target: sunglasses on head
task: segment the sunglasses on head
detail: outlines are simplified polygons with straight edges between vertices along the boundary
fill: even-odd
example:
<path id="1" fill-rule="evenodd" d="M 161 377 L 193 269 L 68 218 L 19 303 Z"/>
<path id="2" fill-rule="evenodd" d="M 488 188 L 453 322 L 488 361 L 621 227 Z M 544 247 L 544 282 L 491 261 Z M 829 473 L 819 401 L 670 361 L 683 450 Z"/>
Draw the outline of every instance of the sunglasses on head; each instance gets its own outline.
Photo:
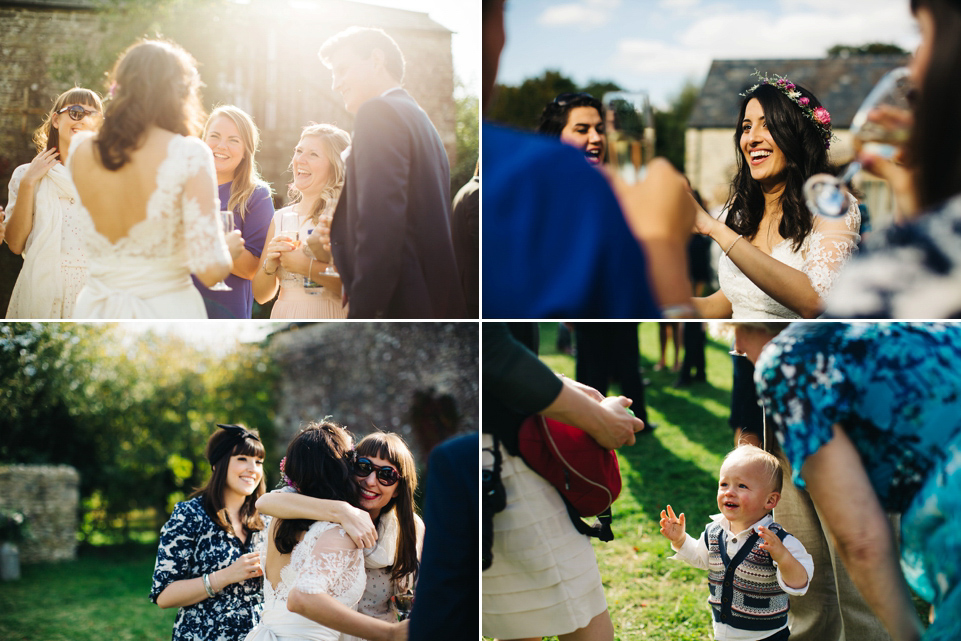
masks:
<path id="1" fill-rule="evenodd" d="M 398 472 L 392 466 L 378 466 L 372 463 L 368 458 L 363 457 L 356 460 L 353 465 L 353 471 L 355 475 L 360 478 L 365 478 L 371 474 L 371 472 L 375 472 L 379 483 L 384 486 L 391 486 L 398 482 L 401 478 Z"/>
<path id="2" fill-rule="evenodd" d="M 70 118 L 75 121 L 80 121 L 89 115 L 99 115 L 99 112 L 95 110 L 88 110 L 79 105 L 71 105 L 60 110 L 56 113 L 60 114 L 67 112 Z"/>
<path id="3" fill-rule="evenodd" d="M 553 102 L 558 105 L 563 107 L 570 101 L 580 98 L 594 98 L 591 94 L 584 92 L 565 92 L 556 96 Z"/>

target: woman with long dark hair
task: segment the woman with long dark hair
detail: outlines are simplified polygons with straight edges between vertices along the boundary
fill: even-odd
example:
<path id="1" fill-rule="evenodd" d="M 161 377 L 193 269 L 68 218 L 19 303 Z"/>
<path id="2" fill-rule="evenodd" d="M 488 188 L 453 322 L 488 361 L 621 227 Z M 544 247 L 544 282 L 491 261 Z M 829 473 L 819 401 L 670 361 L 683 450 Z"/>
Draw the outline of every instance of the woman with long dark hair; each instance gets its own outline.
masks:
<path id="1" fill-rule="evenodd" d="M 897 197 L 902 220 L 886 229 L 879 230 L 865 243 L 859 256 L 845 271 L 827 304 L 826 315 L 837 318 L 958 318 L 961 314 L 961 123 L 956 116 L 961 97 L 957 79 L 961 73 L 961 4 L 953 0 L 911 0 L 911 9 L 918 23 L 921 41 L 911 64 L 911 79 L 916 92 L 911 114 L 877 114 L 882 122 L 887 119 L 900 126 L 905 119 L 913 122 L 904 155 L 896 162 L 864 153 L 859 156 L 865 168 L 887 180 Z"/>
<path id="2" fill-rule="evenodd" d="M 309 518 L 273 519 L 269 527 L 267 548 L 263 556 L 265 563 L 265 607 L 262 623 L 249 634 L 248 641 L 278 641 L 308 639 L 312 641 L 338 641 L 343 633 L 374 641 L 406 640 L 407 622 L 387 622 L 359 613 L 355 609 L 365 591 L 364 553 L 337 523 Z M 354 466 L 364 458 L 355 458 L 348 432 L 338 425 L 325 421 L 308 425 L 289 444 L 282 468 L 286 484 L 306 497 L 346 503 L 356 508 L 361 504 L 361 490 L 352 478 Z"/>
<path id="3" fill-rule="evenodd" d="M 84 131 L 97 131 L 102 123 L 103 106 L 99 95 L 88 89 L 76 87 L 61 94 L 33 136 L 38 154 L 30 163 L 19 166 L 14 171 L 9 184 L 7 244 L 14 253 L 23 255 L 24 262 L 9 302 L 6 318 L 72 318 L 76 299 L 86 281 L 87 259 L 85 251 L 86 217 L 66 165 L 71 142 L 75 134 Z"/>
<path id="4" fill-rule="evenodd" d="M 364 594 L 358 606 L 358 612 L 386 621 L 394 620 L 389 601 L 392 595 L 414 587 L 424 535 L 424 523 L 415 511 L 414 494 L 417 487 L 416 465 L 409 449 L 401 437 L 395 433 L 377 432 L 366 436 L 356 445 L 351 474 L 359 488 L 359 510 L 347 503 L 314 499 L 304 495 L 287 492 L 270 492 L 258 500 L 258 508 L 265 513 L 279 518 L 314 518 L 341 523 L 360 546 L 371 548 L 365 554 L 367 581 Z M 352 641 L 358 637 L 344 636 L 343 641 Z M 372 523 L 375 529 L 366 527 Z"/>
<path id="5" fill-rule="evenodd" d="M 178 504 L 161 531 L 150 599 L 162 608 L 179 607 L 173 630 L 173 640 L 240 640 L 258 623 L 262 609 L 260 551 L 264 543 L 264 522 L 256 508 L 256 501 L 265 491 L 263 464 L 265 450 L 257 432 L 238 425 L 218 425 L 218 430 L 208 440 L 205 455 L 212 468 L 210 480 L 186 501 Z"/>
<path id="6" fill-rule="evenodd" d="M 696 221 L 695 232 L 709 236 L 718 243 L 723 253 L 718 266 L 719 291 L 707 297 L 695 299 L 696 308 L 703 318 L 812 318 L 822 313 L 823 299 L 832 286 L 840 270 L 856 248 L 860 223 L 859 209 L 854 203 L 844 216 L 835 220 L 815 216 L 805 207 L 802 185 L 815 173 L 835 173 L 826 153 L 832 139 L 830 115 L 811 92 L 781 77 L 763 78 L 745 93 L 740 108 L 734 138 L 738 170 L 731 186 L 724 223 L 700 209 Z"/>
<path id="7" fill-rule="evenodd" d="M 93 225 L 88 234 L 89 274 L 74 311 L 75 318 L 207 318 L 203 300 L 190 278 L 191 272 L 208 287 L 223 279 L 243 249 L 243 240 L 237 230 L 225 236 L 218 215 L 216 172 L 210 148 L 195 136 L 202 130 L 204 114 L 198 93 L 201 84 L 194 59 L 176 43 L 159 40 L 142 40 L 125 50 L 110 74 L 111 97 L 106 106 L 104 125 L 98 135 L 75 135 L 70 160 L 74 184 Z"/>

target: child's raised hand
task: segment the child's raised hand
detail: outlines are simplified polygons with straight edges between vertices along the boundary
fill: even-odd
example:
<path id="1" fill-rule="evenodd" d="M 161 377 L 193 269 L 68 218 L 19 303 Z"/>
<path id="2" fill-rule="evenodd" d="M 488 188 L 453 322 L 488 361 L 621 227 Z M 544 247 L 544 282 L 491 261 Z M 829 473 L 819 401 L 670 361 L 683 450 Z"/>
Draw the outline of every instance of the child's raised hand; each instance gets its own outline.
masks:
<path id="1" fill-rule="evenodd" d="M 660 514 L 660 533 L 671 541 L 675 548 L 680 548 L 683 544 L 686 538 L 685 523 L 685 514 L 681 513 L 679 517 L 675 515 L 672 507 L 668 504 L 666 513 L 663 509 Z"/>
<path id="2" fill-rule="evenodd" d="M 768 552 L 772 559 L 780 564 L 785 557 L 785 555 L 790 556 L 790 553 L 784 545 L 780 538 L 768 528 L 760 525 L 757 529 L 759 536 L 763 539 L 763 543 L 759 544 L 759 548 Z"/>

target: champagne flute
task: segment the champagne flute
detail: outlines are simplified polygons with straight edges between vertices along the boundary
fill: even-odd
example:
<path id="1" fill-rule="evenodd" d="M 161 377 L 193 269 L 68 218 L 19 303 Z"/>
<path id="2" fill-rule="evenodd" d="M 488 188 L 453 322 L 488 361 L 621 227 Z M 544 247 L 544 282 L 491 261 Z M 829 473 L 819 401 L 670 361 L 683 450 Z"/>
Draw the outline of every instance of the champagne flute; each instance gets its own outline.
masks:
<path id="1" fill-rule="evenodd" d="M 304 235 L 303 247 L 306 255 L 311 259 L 316 260 L 316 256 L 315 256 L 308 240 L 316 229 L 312 227 L 310 227 L 305 230 Z M 315 290 L 321 288 L 322 286 L 311 279 L 310 272 L 304 277 L 304 288 L 307 290 Z"/>
<path id="2" fill-rule="evenodd" d="M 653 114 L 647 94 L 643 92 L 613 92 L 604 94 L 603 103 L 605 114 L 605 133 L 607 137 L 608 163 L 617 174 L 629 185 L 642 180 L 646 172 L 645 166 L 654 157 L 655 147 L 655 136 Z"/>
<path id="3" fill-rule="evenodd" d="M 291 210 L 284 213 L 281 217 L 280 223 L 281 235 L 289 240 L 294 246 L 295 251 L 300 245 L 300 219 L 299 214 Z M 297 274 L 291 273 L 285 270 L 282 280 L 289 284 L 294 285 L 303 285 L 303 278 Z"/>
<path id="4" fill-rule="evenodd" d="M 220 211 L 218 214 L 219 222 L 224 230 L 225 234 L 229 234 L 234 228 L 234 216 L 232 211 Z M 233 291 L 231 287 L 226 284 L 224 279 L 209 288 L 210 291 Z"/>
<path id="5" fill-rule="evenodd" d="M 414 598 L 414 594 L 410 589 L 405 592 L 393 595 L 390 600 L 398 621 L 403 621 L 409 618 L 413 606 Z"/>
<path id="6" fill-rule="evenodd" d="M 883 124 L 868 119 L 874 109 L 892 110 L 906 114 L 910 107 L 909 98 L 912 90 L 909 68 L 899 67 L 887 73 L 870 92 L 854 116 L 850 130 L 853 135 L 856 151 L 864 150 L 887 159 L 893 158 L 900 146 L 906 142 L 910 133 L 908 119 L 902 119 L 896 124 L 890 122 Z M 824 217 L 832 218 L 843 217 L 854 201 L 849 191 L 850 183 L 863 166 L 856 160 L 850 163 L 846 171 L 838 178 L 829 174 L 815 174 L 808 179 L 804 186 L 805 201 L 810 210 Z"/>

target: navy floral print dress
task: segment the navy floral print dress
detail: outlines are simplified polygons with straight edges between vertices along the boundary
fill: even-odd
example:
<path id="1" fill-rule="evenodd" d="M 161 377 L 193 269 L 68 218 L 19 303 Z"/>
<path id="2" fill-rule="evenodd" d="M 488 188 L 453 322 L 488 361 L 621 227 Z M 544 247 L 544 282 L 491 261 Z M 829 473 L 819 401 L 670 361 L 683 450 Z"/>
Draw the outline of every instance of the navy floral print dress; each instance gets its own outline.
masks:
<path id="1" fill-rule="evenodd" d="M 858 451 L 871 483 L 885 511 L 901 513 L 901 565 L 908 583 L 921 597 L 935 605 L 937 618 L 925 634 L 924 641 L 961 639 L 961 325 L 938 323 L 794 323 L 763 348 L 754 373 L 758 392 L 793 470 L 795 484 L 805 487 L 800 474 L 805 460 L 833 438 L 832 425 L 840 423 Z"/>
<path id="2" fill-rule="evenodd" d="M 160 593 L 174 581 L 196 578 L 227 567 L 244 554 L 260 550 L 264 546 L 266 529 L 251 534 L 245 544 L 216 525 L 204 509 L 202 496 L 178 504 L 161 532 L 150 598 L 155 603 Z M 172 641 L 242 641 L 247 634 L 260 620 L 263 607 L 263 577 L 257 577 L 229 585 L 213 597 L 179 609 L 173 629 Z M 268 517 L 263 516 L 266 526 L 269 522 Z"/>

